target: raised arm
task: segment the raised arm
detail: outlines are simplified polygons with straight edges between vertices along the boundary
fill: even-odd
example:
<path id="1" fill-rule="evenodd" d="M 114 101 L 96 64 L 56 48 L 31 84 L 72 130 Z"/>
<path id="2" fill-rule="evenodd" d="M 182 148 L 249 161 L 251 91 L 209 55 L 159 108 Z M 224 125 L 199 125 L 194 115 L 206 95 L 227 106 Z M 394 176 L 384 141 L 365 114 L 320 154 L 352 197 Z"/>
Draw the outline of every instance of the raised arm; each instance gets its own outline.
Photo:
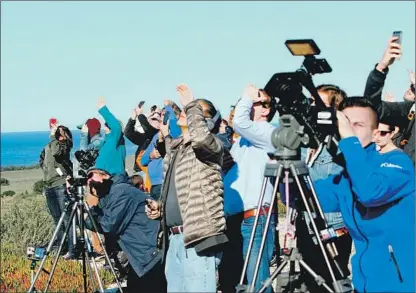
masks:
<path id="1" fill-rule="evenodd" d="M 122 128 L 120 123 L 116 118 L 109 110 L 105 104 L 105 101 L 101 96 L 98 101 L 98 105 L 99 113 L 101 114 L 108 126 L 111 130 L 109 137 L 111 137 L 106 143 L 110 144 L 114 144 L 114 147 L 116 147 L 122 135 Z"/>
<path id="2" fill-rule="evenodd" d="M 234 115 L 233 120 L 233 127 L 236 133 L 237 133 L 242 137 L 249 141 L 254 145 L 258 147 L 262 147 L 271 146 L 271 136 L 274 129 L 275 128 L 266 122 L 256 122 L 251 120 L 250 116 L 253 104 L 253 100 L 247 96 L 243 96 L 238 102 L 236 106 Z"/>
<path id="3" fill-rule="evenodd" d="M 178 138 L 181 134 L 181 130 L 180 128 L 177 124 L 177 119 L 174 111 L 171 105 L 169 103 L 165 108 L 166 113 L 169 113 L 169 131 L 170 135 L 174 138 Z"/>
<path id="4" fill-rule="evenodd" d="M 370 99 L 374 105 L 377 110 L 381 107 L 382 96 L 382 92 L 385 82 L 386 77 L 389 69 L 389 66 L 392 65 L 395 60 L 400 58 L 402 53 L 401 50 L 401 45 L 395 42 L 398 38 L 394 37 L 389 39 L 387 47 L 381 59 L 374 69 L 370 73 L 368 77 L 364 93 L 364 95 Z"/>

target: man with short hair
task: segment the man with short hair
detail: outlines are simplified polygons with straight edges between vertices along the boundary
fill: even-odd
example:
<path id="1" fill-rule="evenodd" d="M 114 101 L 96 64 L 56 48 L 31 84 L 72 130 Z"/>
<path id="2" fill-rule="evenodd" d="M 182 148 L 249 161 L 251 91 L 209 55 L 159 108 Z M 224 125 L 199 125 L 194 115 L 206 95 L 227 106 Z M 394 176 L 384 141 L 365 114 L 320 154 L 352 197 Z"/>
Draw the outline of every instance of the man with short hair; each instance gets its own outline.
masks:
<path id="1" fill-rule="evenodd" d="M 376 149 L 376 145 L 372 142 L 378 131 L 378 118 L 376 110 L 369 100 L 351 97 L 342 102 L 337 113 L 339 131 L 341 138 L 338 145 L 345 159 L 345 170 L 341 173 L 316 182 L 315 187 L 319 200 L 324 212 L 341 212 L 349 232 L 353 239 L 356 252 L 352 259 L 353 283 L 356 292 L 415 292 L 414 275 L 415 241 L 414 237 L 415 225 L 414 195 L 415 189 L 415 174 L 412 162 L 404 152 L 391 152 L 380 155 Z"/>
<path id="2" fill-rule="evenodd" d="M 92 213 L 94 218 L 98 218 L 100 232 L 110 236 L 112 239 L 116 239 L 128 259 L 129 265 L 129 271 L 127 281 L 127 292 L 141 292 L 145 293 L 149 292 L 162 293 L 166 292 L 166 280 L 164 274 L 163 267 L 161 263 L 162 253 L 156 246 L 159 226 L 159 221 L 148 218 L 145 212 L 146 201 L 152 198 L 131 184 L 130 180 L 126 173 L 113 175 L 111 176 L 107 170 L 93 168 L 88 173 L 88 184 L 91 194 L 99 198 L 99 205 L 91 208 Z M 88 217 L 85 225 L 90 229 L 94 229 Z"/>
<path id="3" fill-rule="evenodd" d="M 235 142 L 230 150 L 235 162 L 224 178 L 224 208 L 227 218 L 227 236 L 230 240 L 230 243 L 224 252 L 220 269 L 220 284 L 223 292 L 235 292 L 235 287 L 239 281 L 242 269 L 243 261 L 247 254 L 250 237 L 253 227 L 256 212 L 260 208 L 260 216 L 248 265 L 246 276 L 249 284 L 252 282 L 256 262 L 259 252 L 262 235 L 265 228 L 266 216 L 269 211 L 273 188 L 270 179 L 267 183 L 264 200 L 262 208 L 257 206 L 263 183 L 265 166 L 269 159 L 268 152 L 275 152 L 270 138 L 275 128 L 270 122 L 276 113 L 276 105 L 275 100 L 271 98 L 263 91 L 249 84 L 245 89 L 242 97 L 237 103 L 233 120 L 234 131 L 241 136 Z M 269 228 L 257 279 L 255 285 L 256 292 L 261 288 L 262 284 L 270 275 L 269 265 L 274 251 L 274 233 L 275 225 L 273 216 Z M 266 291 L 271 292 L 271 286 Z"/>

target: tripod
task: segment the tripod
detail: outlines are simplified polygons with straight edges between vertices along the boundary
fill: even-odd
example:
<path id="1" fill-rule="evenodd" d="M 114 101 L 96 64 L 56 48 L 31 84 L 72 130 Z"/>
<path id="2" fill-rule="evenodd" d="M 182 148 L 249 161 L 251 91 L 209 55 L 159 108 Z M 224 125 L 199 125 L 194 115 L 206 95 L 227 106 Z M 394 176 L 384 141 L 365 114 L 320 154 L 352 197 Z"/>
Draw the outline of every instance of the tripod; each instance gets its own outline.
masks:
<path id="1" fill-rule="evenodd" d="M 78 217 L 80 232 L 80 241 L 82 249 L 82 261 L 83 281 L 84 293 L 86 293 L 88 288 L 87 283 L 87 267 L 89 273 L 91 284 L 94 292 L 97 292 L 93 274 L 93 268 L 99 287 L 99 292 L 104 292 L 103 285 L 99 275 L 98 267 L 94 258 L 92 246 L 89 240 L 85 226 L 84 212 L 85 210 L 95 230 L 99 231 L 92 215 L 89 207 L 83 200 L 83 185 L 80 186 L 76 186 L 77 193 L 71 197 L 71 201 L 66 203 L 64 212 L 62 214 L 44 255 L 35 276 L 32 280 L 28 293 L 32 293 L 34 289 L 35 283 L 39 277 L 44 265 L 47 257 L 50 253 L 54 242 L 68 213 L 70 212 L 67 228 L 66 227 L 62 238 L 48 278 L 44 292 L 47 292 L 55 271 L 59 257 L 71 226 L 76 221 L 74 220 Z M 119 289 L 121 293 L 123 292 L 119 281 L 103 243 L 101 238 L 97 233 L 99 242 L 103 248 L 106 259 L 110 267 L 112 273 L 117 283 Z M 76 237 L 74 237 L 74 242 L 76 241 Z"/>
<path id="2" fill-rule="evenodd" d="M 334 229 L 327 224 L 312 183 L 306 164 L 300 160 L 300 143 L 305 140 L 303 129 L 297 121 L 292 115 L 282 115 L 280 118 L 280 128 L 273 133 L 272 141 L 277 151 L 269 156 L 273 160 L 266 165 L 264 175 L 264 179 L 260 196 L 258 202 L 258 207 L 262 206 L 264 201 L 266 186 L 269 179 L 275 179 L 273 192 L 270 206 L 272 207 L 267 213 L 265 228 L 262 237 L 259 253 L 257 257 L 252 283 L 248 285 L 243 284 L 254 240 L 256 230 L 259 218 L 259 208 L 257 209 L 252 232 L 250 237 L 247 254 L 245 260 L 240 282 L 237 288 L 238 292 L 254 292 L 254 288 L 259 270 L 261 259 L 265 244 L 268 229 L 278 193 L 280 180 L 283 176 L 283 171 L 289 171 L 291 177 L 295 181 L 300 194 L 302 204 L 311 222 L 313 232 L 322 253 L 332 281 L 332 285 L 336 292 L 350 292 L 352 291 L 349 279 L 337 280 L 333 269 L 332 270 L 331 261 L 335 265 L 340 274 L 344 279 L 344 275 L 335 258 L 338 253 L 333 241 L 337 237 Z M 323 286 L 329 293 L 335 291 L 327 284 L 323 278 L 314 272 L 306 262 L 302 260 L 302 256 L 299 252 L 297 248 L 291 248 L 289 252 L 285 256 L 283 261 L 273 274 L 264 283 L 259 292 L 261 293 L 265 291 L 279 275 L 285 266 L 290 262 L 289 279 L 290 283 L 294 280 L 293 275 L 296 262 L 312 276 L 318 284 Z M 288 285 L 292 288 L 293 283 Z"/>

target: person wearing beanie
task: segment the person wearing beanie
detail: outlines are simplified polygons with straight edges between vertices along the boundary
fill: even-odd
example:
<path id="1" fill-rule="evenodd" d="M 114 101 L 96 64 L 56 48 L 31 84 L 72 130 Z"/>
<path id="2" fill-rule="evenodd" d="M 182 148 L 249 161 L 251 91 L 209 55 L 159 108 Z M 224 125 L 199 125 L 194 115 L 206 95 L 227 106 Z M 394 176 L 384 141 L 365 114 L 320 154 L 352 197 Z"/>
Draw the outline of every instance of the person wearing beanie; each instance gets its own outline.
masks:
<path id="1" fill-rule="evenodd" d="M 101 147 L 103 143 L 104 139 L 101 135 L 100 131 L 101 129 L 101 124 L 98 119 L 94 118 L 90 119 L 89 118 L 83 126 L 82 126 L 81 130 L 80 149 L 86 151 L 92 150 L 96 150 L 98 151 Z"/>

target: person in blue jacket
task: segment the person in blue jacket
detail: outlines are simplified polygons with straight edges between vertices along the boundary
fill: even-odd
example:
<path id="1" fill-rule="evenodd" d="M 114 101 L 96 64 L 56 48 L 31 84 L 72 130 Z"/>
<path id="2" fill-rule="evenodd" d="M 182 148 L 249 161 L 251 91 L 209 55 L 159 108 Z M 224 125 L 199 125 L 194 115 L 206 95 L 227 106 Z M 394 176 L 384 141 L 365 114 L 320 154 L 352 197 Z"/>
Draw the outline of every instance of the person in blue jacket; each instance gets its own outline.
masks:
<path id="1" fill-rule="evenodd" d="M 104 130 L 106 134 L 98 156 L 95 165 L 96 167 L 107 171 L 110 175 L 125 174 L 125 165 L 126 151 L 125 142 L 122 130 L 122 125 L 109 110 L 105 104 L 105 100 L 100 96 L 98 103 L 99 114 L 101 114 L 105 121 L 105 125 Z"/>
<path id="2" fill-rule="evenodd" d="M 163 159 L 165 151 L 164 146 L 164 141 L 163 137 L 160 132 L 155 134 L 151 142 L 145 151 L 141 159 L 141 164 L 144 166 L 148 166 L 148 172 L 150 177 L 151 185 L 150 195 L 156 200 L 159 200 L 161 194 L 161 190 L 163 179 Z M 169 127 L 169 133 L 172 138 L 178 138 L 181 134 L 181 130 L 177 124 L 177 115 L 174 111 L 172 106 L 173 102 L 169 101 L 165 101 L 166 106 L 162 113 L 162 121 L 165 115 L 168 115 Z"/>
<path id="3" fill-rule="evenodd" d="M 91 207 L 91 214 L 98 224 L 97 227 L 100 233 L 104 233 L 110 237 L 116 239 L 122 250 L 126 254 L 129 264 L 129 270 L 127 280 L 127 290 L 123 292 L 147 293 L 150 292 L 161 293 L 165 293 L 167 289 L 167 285 L 163 267 L 161 263 L 162 251 L 157 248 L 157 236 L 160 223 L 156 220 L 148 219 L 145 209 L 147 202 L 152 198 L 132 185 L 126 173 L 111 176 L 108 171 L 94 167 L 88 171 L 88 184 L 91 194 L 99 198 L 99 205 Z M 86 226 L 89 230 L 94 228 L 89 217 L 86 220 Z"/>
<path id="4" fill-rule="evenodd" d="M 352 259 L 352 281 L 356 292 L 415 292 L 415 211 L 414 207 L 415 175 L 413 164 L 410 158 L 402 151 L 396 151 L 383 154 L 378 153 L 375 145 L 372 141 L 377 132 L 378 121 L 377 112 L 369 100 L 358 97 L 352 97 L 344 100 L 340 105 L 337 114 L 339 132 L 341 137 L 339 147 L 343 155 L 345 166 L 345 170 L 341 173 L 316 182 L 315 186 L 323 212 L 341 212 L 345 223 L 354 242 L 356 252 Z"/>

